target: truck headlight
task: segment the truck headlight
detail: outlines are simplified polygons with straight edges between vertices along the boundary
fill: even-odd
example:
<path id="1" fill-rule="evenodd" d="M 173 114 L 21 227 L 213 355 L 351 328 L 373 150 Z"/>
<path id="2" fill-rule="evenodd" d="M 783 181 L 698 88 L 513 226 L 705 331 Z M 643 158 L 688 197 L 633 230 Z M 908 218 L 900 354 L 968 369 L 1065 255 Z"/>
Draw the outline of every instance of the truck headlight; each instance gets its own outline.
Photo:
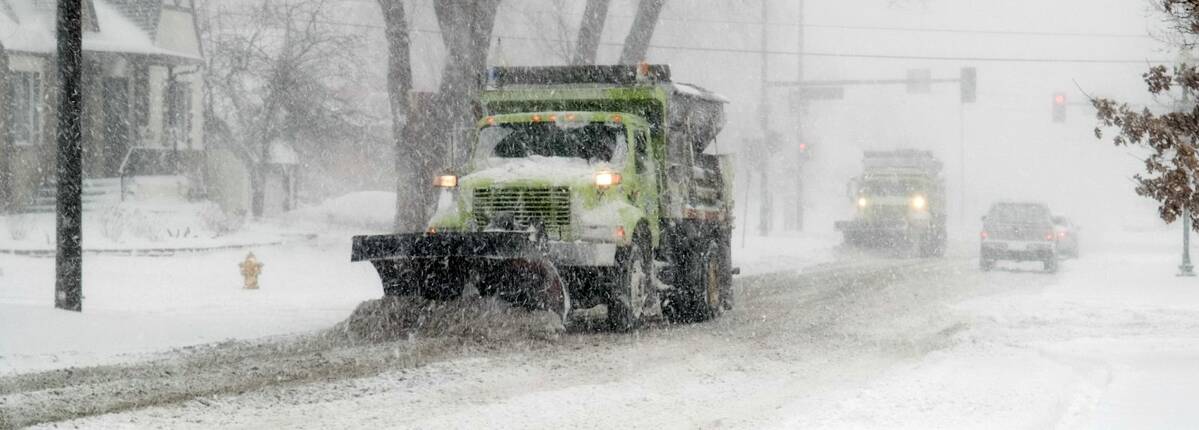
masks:
<path id="1" fill-rule="evenodd" d="M 594 182 L 597 187 L 601 188 L 605 188 L 617 185 L 621 182 L 621 174 L 614 172 L 599 172 L 594 175 Z"/>
<path id="2" fill-rule="evenodd" d="M 869 203 L 866 197 L 859 197 L 857 200 L 857 206 L 860 208 L 864 208 L 869 205 L 867 204 Z"/>
<path id="3" fill-rule="evenodd" d="M 910 199 L 910 204 L 911 208 L 917 210 L 924 210 L 927 206 L 927 202 L 925 197 L 921 195 L 916 195 Z"/>
<path id="4" fill-rule="evenodd" d="M 458 177 L 455 175 L 439 175 L 434 178 L 433 183 L 435 187 L 448 189 L 452 188 L 456 188 L 458 184 Z"/>

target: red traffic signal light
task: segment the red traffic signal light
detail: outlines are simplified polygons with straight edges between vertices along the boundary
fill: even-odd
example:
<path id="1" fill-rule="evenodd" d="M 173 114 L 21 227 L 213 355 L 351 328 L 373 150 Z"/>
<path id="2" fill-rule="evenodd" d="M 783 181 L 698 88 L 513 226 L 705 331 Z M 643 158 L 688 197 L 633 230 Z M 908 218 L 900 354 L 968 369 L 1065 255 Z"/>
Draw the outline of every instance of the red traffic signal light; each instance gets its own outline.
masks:
<path id="1" fill-rule="evenodd" d="M 808 145 L 805 143 L 800 143 L 799 146 L 799 150 L 802 152 L 806 152 L 808 149 Z"/>
<path id="2" fill-rule="evenodd" d="M 1067 99 L 1065 93 L 1055 93 L 1053 99 L 1053 103 L 1052 116 L 1053 122 L 1062 123 L 1066 122 L 1066 103 Z"/>

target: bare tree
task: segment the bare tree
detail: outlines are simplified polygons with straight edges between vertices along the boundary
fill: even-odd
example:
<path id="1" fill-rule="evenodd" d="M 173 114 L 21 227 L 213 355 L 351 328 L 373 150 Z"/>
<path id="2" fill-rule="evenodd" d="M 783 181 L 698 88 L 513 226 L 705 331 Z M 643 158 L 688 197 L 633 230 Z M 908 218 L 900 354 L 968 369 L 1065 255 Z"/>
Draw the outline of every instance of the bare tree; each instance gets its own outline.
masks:
<path id="1" fill-rule="evenodd" d="M 264 211 L 266 170 L 272 141 L 292 143 L 303 160 L 319 166 L 321 161 L 340 152 L 337 145 L 362 140 L 365 114 L 338 91 L 339 79 L 354 80 L 360 63 L 352 54 L 360 38 L 327 25 L 325 0 L 297 0 L 282 2 L 259 0 L 253 4 L 238 3 L 235 9 L 206 10 L 203 15 L 202 36 L 211 49 L 204 75 L 209 92 L 205 105 L 206 123 L 216 146 L 228 148 L 242 160 L 251 176 L 251 213 L 260 217 Z"/>
<path id="2" fill-rule="evenodd" d="M 467 148 L 463 144 L 451 145 L 464 141 L 475 121 L 482 113 L 477 101 L 482 85 L 482 79 L 490 47 L 491 37 L 500 0 L 437 0 L 433 5 L 448 53 L 438 93 L 438 104 L 444 113 L 444 122 L 439 122 L 439 134 L 445 139 L 443 148 L 447 148 L 446 168 L 458 165 Z"/>
<path id="3" fill-rule="evenodd" d="M 620 64 L 635 64 L 646 59 L 650 43 L 660 15 L 666 0 L 640 0 L 635 18 L 624 44 L 620 60 Z"/>
<path id="4" fill-rule="evenodd" d="M 378 0 L 382 11 L 385 25 L 385 37 L 388 44 L 388 63 L 387 79 L 393 138 L 395 142 L 396 190 L 397 194 L 396 203 L 395 230 L 401 232 L 418 230 L 425 214 L 427 187 L 429 178 L 422 177 L 429 154 L 414 139 L 410 139 L 410 95 L 412 88 L 412 74 L 410 52 L 410 35 L 403 0 Z"/>
<path id="5" fill-rule="evenodd" d="M 550 0 L 548 7 L 543 7 L 536 13 L 524 14 L 528 22 L 529 27 L 532 32 L 541 36 L 537 41 L 544 47 L 538 51 L 552 54 L 554 59 L 563 64 L 571 63 L 575 54 L 576 44 L 572 41 L 576 31 L 573 22 L 574 18 L 570 7 L 574 0 Z M 495 61 L 503 61 L 501 57 Z M 503 41 L 497 39 L 497 43 Z"/>
<path id="6" fill-rule="evenodd" d="M 575 52 L 572 63 L 576 65 L 595 64 L 597 60 L 598 51 L 611 0 L 587 0 L 586 6 L 579 29 Z"/>

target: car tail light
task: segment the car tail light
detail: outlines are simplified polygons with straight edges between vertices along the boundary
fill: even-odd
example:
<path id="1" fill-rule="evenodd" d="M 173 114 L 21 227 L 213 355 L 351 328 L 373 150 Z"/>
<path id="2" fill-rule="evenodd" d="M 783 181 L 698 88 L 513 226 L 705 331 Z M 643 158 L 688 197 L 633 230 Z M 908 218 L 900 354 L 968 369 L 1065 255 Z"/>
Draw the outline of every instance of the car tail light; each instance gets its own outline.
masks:
<path id="1" fill-rule="evenodd" d="M 1063 231 L 1058 233 L 1058 237 L 1059 239 L 1064 238 L 1067 236 L 1067 233 Z"/>
<path id="2" fill-rule="evenodd" d="M 1045 240 L 1048 241 L 1053 241 L 1055 238 L 1056 237 L 1054 233 L 1052 232 L 1050 232 L 1045 235 Z"/>

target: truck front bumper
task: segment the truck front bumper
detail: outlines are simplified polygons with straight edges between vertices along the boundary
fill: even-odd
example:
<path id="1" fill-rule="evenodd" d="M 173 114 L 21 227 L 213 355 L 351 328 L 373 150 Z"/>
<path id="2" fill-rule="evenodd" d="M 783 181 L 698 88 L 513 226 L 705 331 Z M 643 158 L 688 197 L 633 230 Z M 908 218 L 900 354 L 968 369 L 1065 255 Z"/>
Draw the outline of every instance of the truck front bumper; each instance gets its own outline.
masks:
<path id="1" fill-rule="evenodd" d="M 363 261 L 393 259 L 526 259 L 530 260 L 547 259 L 560 266 L 615 266 L 617 244 L 574 241 L 570 242 L 532 239 L 527 232 L 447 232 L 443 233 L 427 233 L 359 236 L 353 237 L 351 261 Z"/>

